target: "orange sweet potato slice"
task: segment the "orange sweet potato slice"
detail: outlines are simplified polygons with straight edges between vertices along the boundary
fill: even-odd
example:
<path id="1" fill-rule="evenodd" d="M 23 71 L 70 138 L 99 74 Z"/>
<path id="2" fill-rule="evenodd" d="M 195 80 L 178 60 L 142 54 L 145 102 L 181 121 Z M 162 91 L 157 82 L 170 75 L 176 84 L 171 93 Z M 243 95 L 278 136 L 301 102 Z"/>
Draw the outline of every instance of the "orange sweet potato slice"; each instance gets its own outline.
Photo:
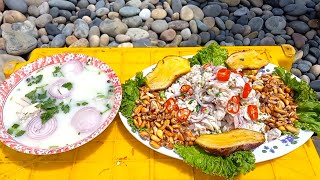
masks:
<path id="1" fill-rule="evenodd" d="M 201 136 L 197 138 L 195 142 L 206 151 L 213 154 L 220 156 L 224 156 L 224 157 L 228 156 L 235 151 L 248 150 L 254 149 L 259 146 L 265 142 L 265 138 L 264 134 L 255 131 L 244 129 L 235 129 L 224 133 L 216 134 L 201 135 Z"/>
<path id="2" fill-rule="evenodd" d="M 167 56 L 158 62 L 156 66 L 153 71 L 146 76 L 146 84 L 152 91 L 165 89 L 169 87 L 176 79 L 183 75 L 187 73 L 191 70 L 190 64 L 188 60 L 179 56 Z"/>

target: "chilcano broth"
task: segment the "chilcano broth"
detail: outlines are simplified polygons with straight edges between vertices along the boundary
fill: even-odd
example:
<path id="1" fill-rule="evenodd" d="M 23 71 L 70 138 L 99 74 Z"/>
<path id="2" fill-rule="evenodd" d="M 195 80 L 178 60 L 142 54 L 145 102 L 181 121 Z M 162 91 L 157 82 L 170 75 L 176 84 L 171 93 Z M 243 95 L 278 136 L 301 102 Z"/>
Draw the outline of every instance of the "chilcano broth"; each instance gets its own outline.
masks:
<path id="1" fill-rule="evenodd" d="M 30 147 L 43 148 L 55 148 L 65 146 L 79 141 L 90 135 L 101 126 L 110 113 L 114 102 L 114 88 L 109 76 L 98 68 L 91 65 L 84 64 L 76 60 L 71 60 L 65 63 L 47 66 L 32 73 L 18 84 L 10 94 L 4 107 L 3 116 L 3 121 L 8 133 L 18 142 Z"/>

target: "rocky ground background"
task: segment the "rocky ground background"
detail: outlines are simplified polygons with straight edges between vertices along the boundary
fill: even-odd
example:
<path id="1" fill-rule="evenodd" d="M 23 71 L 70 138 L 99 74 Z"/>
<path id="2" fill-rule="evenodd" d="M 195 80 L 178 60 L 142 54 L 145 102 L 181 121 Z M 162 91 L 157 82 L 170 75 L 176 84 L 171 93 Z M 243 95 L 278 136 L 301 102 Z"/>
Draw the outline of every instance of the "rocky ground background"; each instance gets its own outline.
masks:
<path id="1" fill-rule="evenodd" d="M 0 21 L 1 25 L 0 36 L 0 65 L 13 59 L 24 61 L 32 50 L 38 47 L 44 48 L 51 47 L 148 47 L 152 46 L 163 47 L 171 47 L 204 46 L 214 42 L 227 46 L 256 45 L 268 45 L 291 44 L 298 50 L 295 59 L 291 72 L 307 82 L 320 94 L 320 20 L 320 0 L 0 0 Z"/>

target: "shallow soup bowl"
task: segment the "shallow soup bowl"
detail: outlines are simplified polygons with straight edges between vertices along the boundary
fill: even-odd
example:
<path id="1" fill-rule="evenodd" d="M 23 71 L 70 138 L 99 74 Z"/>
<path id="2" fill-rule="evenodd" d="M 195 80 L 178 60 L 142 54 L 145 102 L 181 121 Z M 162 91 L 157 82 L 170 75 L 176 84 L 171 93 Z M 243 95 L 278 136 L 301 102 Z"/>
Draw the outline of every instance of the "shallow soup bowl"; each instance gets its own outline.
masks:
<path id="1" fill-rule="evenodd" d="M 42 58 L 35 61 L 24 66 L 15 72 L 0 85 L 0 141 L 10 148 L 17 151 L 28 154 L 41 155 L 57 154 L 71 150 L 81 146 L 92 140 L 104 131 L 111 123 L 115 117 L 120 107 L 122 96 L 121 84 L 117 75 L 109 66 L 98 59 L 81 54 L 70 54 L 59 54 Z M 33 120 L 37 122 L 32 124 Z"/>

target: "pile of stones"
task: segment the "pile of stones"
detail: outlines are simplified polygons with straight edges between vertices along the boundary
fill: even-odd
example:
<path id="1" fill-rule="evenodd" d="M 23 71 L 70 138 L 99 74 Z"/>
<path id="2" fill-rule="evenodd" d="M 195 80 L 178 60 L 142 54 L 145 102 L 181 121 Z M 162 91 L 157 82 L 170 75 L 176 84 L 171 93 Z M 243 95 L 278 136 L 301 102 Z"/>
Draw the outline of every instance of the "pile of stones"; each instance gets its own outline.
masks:
<path id="1" fill-rule="evenodd" d="M 40 47 L 149 47 L 182 47 L 205 46 L 215 42 L 221 45 L 228 46 L 255 45 L 270 45 L 291 44 L 296 48 L 297 54 L 291 72 L 308 83 L 320 94 L 320 20 L 320 0 L 0 0 L 0 13 L 1 33 L 0 42 L 0 65 L 16 56 L 27 58 L 29 53 L 35 48 Z"/>

